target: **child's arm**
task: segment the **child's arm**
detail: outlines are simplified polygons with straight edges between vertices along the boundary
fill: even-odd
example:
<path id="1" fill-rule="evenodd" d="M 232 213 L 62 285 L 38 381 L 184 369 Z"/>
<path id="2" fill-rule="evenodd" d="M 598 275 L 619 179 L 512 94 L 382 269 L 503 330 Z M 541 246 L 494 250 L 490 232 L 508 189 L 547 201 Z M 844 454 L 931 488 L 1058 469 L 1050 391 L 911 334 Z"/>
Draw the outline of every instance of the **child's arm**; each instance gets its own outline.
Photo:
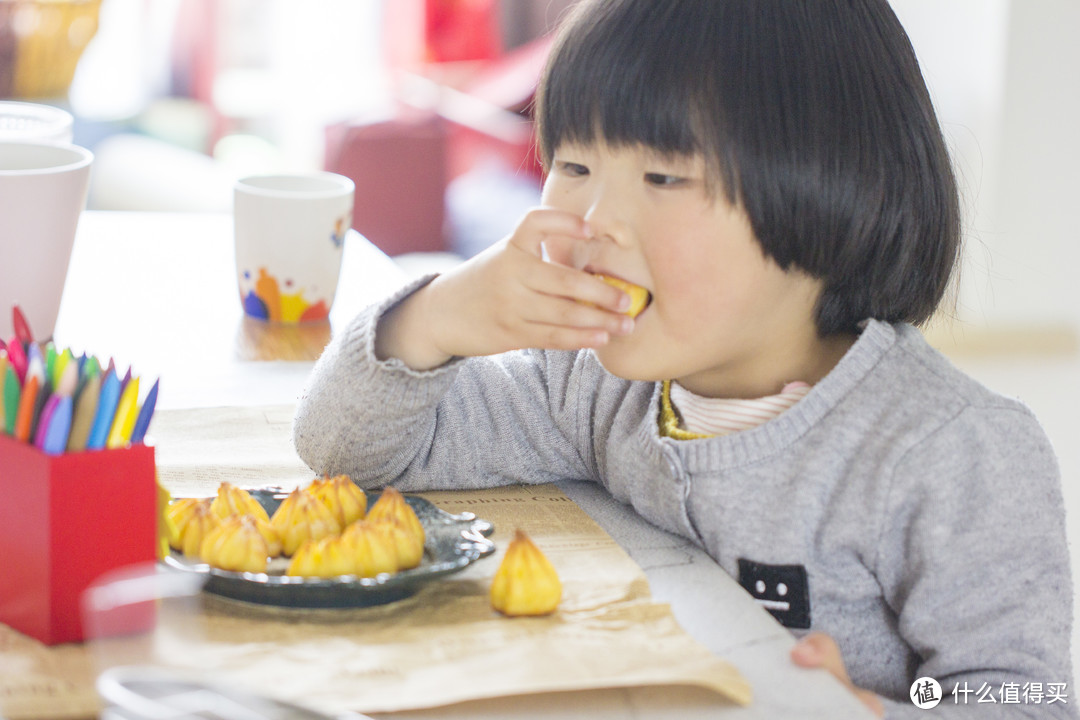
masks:
<path id="1" fill-rule="evenodd" d="M 511 236 L 452 271 L 442 275 L 400 303 L 380 320 L 375 348 L 379 359 L 398 358 L 411 368 L 419 370 L 435 368 L 455 357 L 491 355 L 519 348 L 573 349 L 602 346 L 610 335 L 632 331 L 633 321 L 620 313 L 629 307 L 630 296 L 571 266 L 572 245 L 588 239 L 588 228 L 580 217 L 550 208 L 538 208 L 527 213 Z M 544 249 L 554 262 L 543 261 Z"/>
<path id="2" fill-rule="evenodd" d="M 1059 469 L 1050 442 L 1031 413 L 1017 403 L 1003 400 L 993 406 L 969 407 L 905 453 L 897 463 L 890 500 L 881 517 L 876 573 L 886 599 L 896 613 L 899 632 L 922 660 L 907 683 L 928 675 L 939 682 L 945 697 L 934 711 L 936 717 L 983 717 L 991 707 L 1001 717 L 1075 718 L 1076 699 L 1069 669 L 1073 595 Z M 905 698 L 885 701 L 886 718 L 921 718 L 924 713 Z M 1068 702 L 1048 702 L 1048 689 L 1064 683 Z M 1008 695 L 1021 695 L 1019 702 L 1002 703 Z M 1042 701 L 1023 700 L 1029 690 Z M 986 692 L 992 693 L 995 703 L 987 703 Z"/>
<path id="3" fill-rule="evenodd" d="M 489 487 L 497 484 L 550 482 L 563 477 L 590 477 L 581 455 L 582 441 L 573 429 L 580 394 L 575 388 L 593 381 L 577 378 L 582 354 L 567 352 L 521 351 L 488 358 L 458 359 L 431 371 L 414 371 L 398 360 L 379 361 L 373 352 L 376 320 L 393 299 L 367 310 L 335 336 L 316 364 L 298 405 L 292 433 L 298 454 L 317 474 L 347 474 L 364 487 L 377 487 L 392 483 L 404 490 Z"/>
<path id="4" fill-rule="evenodd" d="M 903 635 L 922 661 L 903 682 L 905 689 L 918 678 L 931 677 L 940 683 L 942 694 L 932 716 L 946 718 L 1075 718 L 1075 701 L 1069 669 L 1072 597 L 1058 470 L 1050 445 L 1030 413 L 1015 404 L 1010 407 L 970 408 L 907 451 L 897 466 L 891 501 L 882 515 L 877 575 Z M 883 697 L 853 682 L 836 641 L 819 631 L 806 636 L 792 649 L 791 658 L 799 666 L 825 669 L 845 685 L 877 716 L 893 720 L 927 716 L 907 697 Z M 1052 685 L 1064 690 L 1065 697 L 1050 703 Z M 861 671 L 857 663 L 850 668 L 857 679 Z"/>
<path id="5" fill-rule="evenodd" d="M 586 238 L 587 231 L 581 218 L 559 211 L 537 208 L 526 215 L 512 236 L 450 273 L 409 289 L 360 315 L 334 339 L 318 361 L 299 404 L 294 427 L 294 441 L 300 455 L 316 473 L 347 473 L 366 487 L 394 483 L 404 488 L 479 487 L 504 482 L 544 482 L 563 477 L 585 477 L 581 456 L 572 439 L 577 393 L 566 388 L 577 364 L 575 354 L 533 351 L 462 361 L 459 356 L 491 354 L 520 347 L 572 348 L 605 342 L 610 332 L 629 330 L 633 322 L 618 313 L 630 300 L 624 293 L 569 265 L 572 246 Z M 587 307 L 575 300 L 583 300 L 610 308 Z M 560 365 L 555 371 L 548 367 L 551 357 Z M 542 259 L 542 247 L 554 262 Z"/>

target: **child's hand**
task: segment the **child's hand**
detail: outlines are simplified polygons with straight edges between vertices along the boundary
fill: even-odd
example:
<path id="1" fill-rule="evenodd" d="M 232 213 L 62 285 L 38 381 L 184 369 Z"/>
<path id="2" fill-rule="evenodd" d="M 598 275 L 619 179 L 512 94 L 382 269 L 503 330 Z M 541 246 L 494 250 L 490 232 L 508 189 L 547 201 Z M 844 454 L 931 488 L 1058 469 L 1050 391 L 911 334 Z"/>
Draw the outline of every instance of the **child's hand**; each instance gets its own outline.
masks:
<path id="1" fill-rule="evenodd" d="M 451 271 L 441 275 L 384 316 L 377 331 L 376 354 L 381 358 L 396 357 L 415 369 L 433 368 L 456 356 L 488 355 L 521 348 L 572 349 L 603 346 L 611 335 L 629 333 L 634 321 L 620 313 L 629 307 L 628 295 L 569 265 L 573 246 L 590 240 L 583 218 L 561 211 L 542 207 L 529 212 L 509 237 Z M 542 256 L 545 246 L 552 261 L 547 263 Z M 577 301 L 593 302 L 594 308 Z"/>
<path id="2" fill-rule="evenodd" d="M 812 633 L 801 639 L 791 651 L 791 657 L 794 663 L 802 667 L 825 669 L 845 685 L 879 718 L 884 716 L 884 708 L 880 699 L 875 693 L 854 686 L 847 673 L 838 646 L 830 636 L 823 633 Z"/>

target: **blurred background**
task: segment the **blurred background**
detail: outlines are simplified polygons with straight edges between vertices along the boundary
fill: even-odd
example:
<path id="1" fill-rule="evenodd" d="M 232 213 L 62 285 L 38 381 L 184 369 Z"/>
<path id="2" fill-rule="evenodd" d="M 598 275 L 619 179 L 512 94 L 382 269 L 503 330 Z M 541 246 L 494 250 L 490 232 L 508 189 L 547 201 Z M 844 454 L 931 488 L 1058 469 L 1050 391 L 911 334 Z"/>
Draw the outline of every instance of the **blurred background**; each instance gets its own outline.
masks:
<path id="1" fill-rule="evenodd" d="M 327 168 L 350 176 L 357 182 L 356 228 L 392 255 L 426 252 L 428 263 L 471 255 L 494 241 L 539 197 L 539 170 L 533 158 L 527 105 L 547 46 L 545 34 L 571 0 L 321 0 L 315 4 L 279 0 L 0 0 L 0 97 L 58 105 L 75 115 L 74 141 L 96 152 L 88 208 L 97 210 L 229 211 L 232 181 L 247 174 Z"/>
<path id="2" fill-rule="evenodd" d="M 356 228 L 392 255 L 429 251 L 467 257 L 503 236 L 522 211 L 537 200 L 540 175 L 532 154 L 528 104 L 549 31 L 573 0 L 322 0 L 316 4 L 281 0 L 0 0 L 0 97 L 60 105 L 76 116 L 75 142 L 96 152 L 89 207 L 104 210 L 229 211 L 232 180 L 245 174 L 327 168 L 357 180 Z M 1080 48 L 1071 39 L 1080 26 L 1080 4 L 1067 0 L 891 0 L 915 45 L 954 153 L 965 199 L 967 254 L 957 307 L 969 342 L 995 342 L 993 330 L 1006 330 L 1056 351 L 1076 349 L 1080 312 L 1071 272 L 1080 259 L 1071 203 L 1079 188 L 1080 145 L 1074 138 L 1080 110 Z"/>
<path id="3" fill-rule="evenodd" d="M 0 0 L 0 97 L 59 105 L 76 116 L 75 142 L 96 152 L 89 207 L 104 210 L 229 211 L 233 179 L 251 173 L 329 168 L 358 181 L 356 228 L 390 254 L 450 253 L 447 261 L 469 256 L 498 239 L 538 197 L 540 174 L 532 154 L 528 102 L 546 47 L 546 35 L 573 0 L 321 0 L 315 4 L 280 0 Z M 1071 40 L 1080 26 L 1080 3 L 1064 0 L 891 0 L 915 45 L 954 153 L 965 199 L 967 254 L 957 309 L 966 344 L 1013 346 L 1016 336 L 1053 352 L 1076 352 L 1080 312 L 1072 276 L 1080 255 L 1071 207 L 1079 189 L 1080 144 L 1074 138 L 1080 110 L 1080 47 Z M 951 342 L 957 340 L 954 323 L 944 325 Z"/>

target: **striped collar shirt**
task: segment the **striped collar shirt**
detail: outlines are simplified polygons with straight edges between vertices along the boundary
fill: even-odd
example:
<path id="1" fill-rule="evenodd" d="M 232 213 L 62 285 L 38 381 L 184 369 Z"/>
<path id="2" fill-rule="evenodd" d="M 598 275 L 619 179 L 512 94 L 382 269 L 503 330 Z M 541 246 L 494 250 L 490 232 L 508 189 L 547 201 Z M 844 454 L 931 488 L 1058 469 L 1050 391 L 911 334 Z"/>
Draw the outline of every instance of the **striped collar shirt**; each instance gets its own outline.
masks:
<path id="1" fill-rule="evenodd" d="M 786 384 L 779 394 L 753 399 L 708 398 L 695 395 L 675 382 L 670 382 L 670 400 L 679 421 L 678 428 L 696 436 L 719 436 L 753 428 L 775 418 L 795 404 L 809 393 L 811 386 L 804 382 L 797 381 Z"/>

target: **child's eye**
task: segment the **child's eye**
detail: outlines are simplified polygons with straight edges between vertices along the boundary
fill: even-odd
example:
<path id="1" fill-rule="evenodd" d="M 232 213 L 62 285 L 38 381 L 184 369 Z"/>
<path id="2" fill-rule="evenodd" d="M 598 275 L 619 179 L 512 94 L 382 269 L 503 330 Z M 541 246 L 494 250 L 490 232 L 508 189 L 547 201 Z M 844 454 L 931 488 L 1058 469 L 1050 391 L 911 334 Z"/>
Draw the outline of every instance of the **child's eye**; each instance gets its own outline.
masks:
<path id="1" fill-rule="evenodd" d="M 578 163 L 563 161 L 559 161 L 557 166 L 561 172 L 567 175 L 577 177 L 587 176 L 590 173 L 588 167 Z"/>
<path id="2" fill-rule="evenodd" d="M 644 177 L 645 181 L 650 185 L 657 187 L 675 187 L 686 183 L 687 179 L 682 177 L 660 173 L 646 173 Z"/>

